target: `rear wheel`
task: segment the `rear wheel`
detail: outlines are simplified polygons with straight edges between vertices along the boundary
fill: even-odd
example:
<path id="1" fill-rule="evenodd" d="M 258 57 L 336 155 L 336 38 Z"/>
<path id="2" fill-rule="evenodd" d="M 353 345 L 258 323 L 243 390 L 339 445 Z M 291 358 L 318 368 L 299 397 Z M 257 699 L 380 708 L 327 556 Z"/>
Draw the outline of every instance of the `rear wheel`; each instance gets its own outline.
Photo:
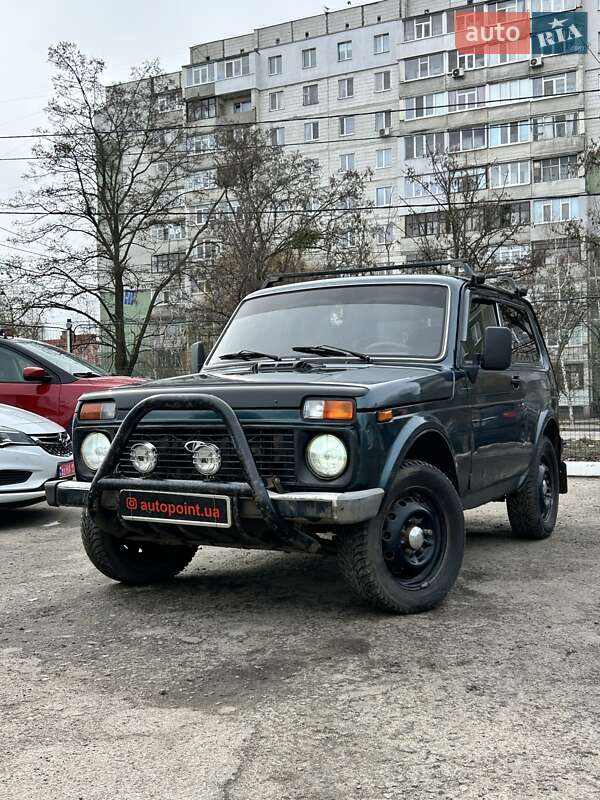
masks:
<path id="1" fill-rule="evenodd" d="M 543 435 L 540 441 L 535 457 L 530 467 L 527 479 L 522 488 L 507 497 L 507 510 L 513 534 L 518 538 L 543 539 L 552 535 L 556 522 L 559 499 L 559 467 L 556 451 L 550 439 Z"/>
<path id="2" fill-rule="evenodd" d="M 376 518 L 341 535 L 338 542 L 338 555 L 342 573 L 357 593 L 377 608 L 398 613 L 415 613 L 431 609 L 443 600 L 456 580 L 463 559 L 465 538 L 463 510 L 459 497 L 451 481 L 437 468 L 422 462 L 406 462 L 398 473 Z"/>
<path id="3" fill-rule="evenodd" d="M 120 537 L 112 536 L 97 525 L 88 511 L 84 511 L 82 516 L 81 531 L 84 548 L 91 562 L 98 570 L 111 579 L 131 584 L 153 583 L 171 579 L 188 565 L 197 551 L 197 546 L 184 546 L 162 545 L 150 542 L 129 541 Z"/>

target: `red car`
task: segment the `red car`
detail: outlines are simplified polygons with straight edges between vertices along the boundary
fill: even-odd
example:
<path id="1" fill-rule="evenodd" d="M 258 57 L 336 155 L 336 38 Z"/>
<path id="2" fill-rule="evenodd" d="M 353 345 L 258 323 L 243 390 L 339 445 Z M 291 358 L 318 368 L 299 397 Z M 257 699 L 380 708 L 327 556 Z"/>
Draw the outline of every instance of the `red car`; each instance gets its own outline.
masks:
<path id="1" fill-rule="evenodd" d="M 111 375 L 72 354 L 42 342 L 19 338 L 0 338 L 0 402 L 35 413 L 53 421 L 69 430 L 79 396 L 91 391 L 100 391 L 123 385 L 141 382 L 138 378 Z"/>

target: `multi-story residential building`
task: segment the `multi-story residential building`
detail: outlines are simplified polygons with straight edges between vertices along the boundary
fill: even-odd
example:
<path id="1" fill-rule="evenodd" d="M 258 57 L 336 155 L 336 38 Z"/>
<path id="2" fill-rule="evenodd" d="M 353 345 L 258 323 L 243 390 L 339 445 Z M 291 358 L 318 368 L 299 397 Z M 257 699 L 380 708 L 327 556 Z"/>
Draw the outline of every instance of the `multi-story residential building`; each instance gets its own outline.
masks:
<path id="1" fill-rule="evenodd" d="M 599 188 L 579 165 L 586 142 L 600 135 L 600 44 L 598 0 L 500 0 L 481 4 L 460 0 L 384 0 L 257 29 L 248 34 L 192 46 L 181 72 L 166 76 L 158 95 L 166 126 L 185 126 L 189 153 L 197 160 L 185 194 L 187 226 L 203 222 L 213 185 L 211 158 L 214 129 L 221 124 L 255 124 L 269 131 L 274 144 L 297 149 L 319 166 L 323 176 L 345 170 L 373 170 L 369 188 L 379 226 L 377 240 L 381 262 L 406 260 L 414 255 L 416 235 L 437 235 L 442 225 L 435 198 L 426 195 L 405 175 L 408 168 L 421 175 L 427 172 L 431 150 L 463 154 L 490 192 L 501 187 L 511 202 L 508 214 L 524 223 L 516 241 L 500 255 L 509 260 L 531 248 L 559 251 L 561 222 L 587 219 L 591 191 Z M 455 47 L 455 11 L 534 11 L 560 15 L 575 9 L 587 12 L 589 51 L 532 58 L 528 55 L 461 55 Z M 152 259 L 157 270 L 161 258 L 173 258 L 186 241 L 185 225 L 158 230 L 159 254 Z M 583 408 L 591 405 L 589 364 L 578 357 L 569 363 L 569 371 L 578 376 L 577 404 Z M 208 241 L 196 249 L 198 259 L 212 258 L 217 244 Z M 586 330 L 580 330 L 572 352 L 579 353 L 588 346 Z"/>

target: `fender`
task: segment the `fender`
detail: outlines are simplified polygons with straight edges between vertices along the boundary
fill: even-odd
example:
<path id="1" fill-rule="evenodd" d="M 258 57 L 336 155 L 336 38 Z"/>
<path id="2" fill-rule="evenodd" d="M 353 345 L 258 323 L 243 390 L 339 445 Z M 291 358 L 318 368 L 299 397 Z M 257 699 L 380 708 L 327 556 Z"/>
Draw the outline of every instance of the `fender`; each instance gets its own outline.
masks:
<path id="1" fill-rule="evenodd" d="M 560 428 L 558 420 L 552 409 L 547 408 L 540 413 L 537 423 L 534 442 L 535 448 L 538 445 L 544 430 L 549 421 L 554 421 L 560 431 Z M 562 454 L 559 451 L 559 460 Z"/>
<path id="2" fill-rule="evenodd" d="M 405 459 L 407 453 L 413 444 L 425 433 L 434 432 L 440 435 L 446 443 L 453 459 L 455 472 L 457 472 L 456 460 L 453 448 L 443 427 L 435 417 L 416 413 L 401 429 L 388 453 L 381 473 L 379 485 L 386 491 L 396 471 Z"/>

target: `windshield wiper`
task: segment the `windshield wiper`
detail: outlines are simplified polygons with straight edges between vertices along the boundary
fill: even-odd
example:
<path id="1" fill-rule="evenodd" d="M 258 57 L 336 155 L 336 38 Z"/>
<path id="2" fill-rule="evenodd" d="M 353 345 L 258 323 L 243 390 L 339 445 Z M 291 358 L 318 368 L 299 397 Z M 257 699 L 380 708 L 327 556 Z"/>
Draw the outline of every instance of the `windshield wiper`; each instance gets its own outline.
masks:
<path id="1" fill-rule="evenodd" d="M 329 345 L 316 345 L 312 346 L 308 346 L 292 347 L 292 350 L 296 352 L 320 355 L 324 356 L 349 355 L 359 359 L 365 362 L 370 363 L 372 359 L 367 355 L 363 353 L 347 349 Z"/>
<path id="2" fill-rule="evenodd" d="M 89 371 L 83 371 L 79 372 L 74 372 L 71 374 L 75 377 L 87 377 L 89 378 L 100 377 L 102 376 L 97 373 L 96 373 Z"/>
<path id="3" fill-rule="evenodd" d="M 280 356 L 252 350 L 241 350 L 236 352 L 223 354 L 218 357 L 221 360 L 246 360 L 269 359 L 278 362 L 283 360 Z"/>

